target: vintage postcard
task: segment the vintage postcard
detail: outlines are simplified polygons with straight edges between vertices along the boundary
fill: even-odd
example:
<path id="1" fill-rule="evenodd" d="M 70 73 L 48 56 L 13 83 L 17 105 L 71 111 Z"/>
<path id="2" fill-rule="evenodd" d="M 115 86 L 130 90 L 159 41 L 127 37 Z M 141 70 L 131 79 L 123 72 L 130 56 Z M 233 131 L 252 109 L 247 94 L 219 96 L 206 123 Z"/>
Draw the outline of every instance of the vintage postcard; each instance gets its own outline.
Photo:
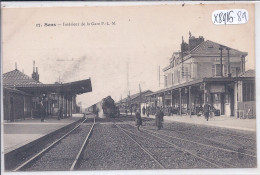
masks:
<path id="1" fill-rule="evenodd" d="M 2 136 L 2 174 L 32 172 L 54 174 L 62 171 L 68 173 L 122 173 L 121 169 L 134 174 L 180 174 L 184 172 L 209 173 L 238 174 L 257 171 L 256 110 L 255 55 L 255 3 L 182 4 L 120 5 L 88 5 L 76 7 L 18 7 L 2 6 L 2 81 L 3 85 Z"/>

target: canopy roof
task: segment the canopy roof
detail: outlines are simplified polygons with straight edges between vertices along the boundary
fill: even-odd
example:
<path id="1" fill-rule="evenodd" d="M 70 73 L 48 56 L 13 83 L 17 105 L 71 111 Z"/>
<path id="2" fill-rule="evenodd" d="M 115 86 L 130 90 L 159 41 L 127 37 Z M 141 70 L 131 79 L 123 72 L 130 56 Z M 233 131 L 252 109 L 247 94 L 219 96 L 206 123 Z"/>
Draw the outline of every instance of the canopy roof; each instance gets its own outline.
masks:
<path id="1" fill-rule="evenodd" d="M 16 88 L 22 91 L 26 92 L 30 94 L 41 93 L 57 93 L 65 95 L 76 95 L 85 93 L 93 91 L 92 90 L 91 79 L 86 79 L 84 80 L 67 83 L 61 84 L 36 84 L 24 85 L 20 85 L 16 86 Z"/>
<path id="2" fill-rule="evenodd" d="M 61 84 L 63 83 L 48 84 L 44 84 L 33 79 L 27 75 L 16 69 L 14 70 L 3 74 L 3 86 L 6 88 L 11 88 L 19 90 L 31 95 L 41 93 L 57 93 L 65 95 L 75 95 L 93 91 L 92 90 L 92 87 L 90 78 L 88 79 L 77 81 Z"/>

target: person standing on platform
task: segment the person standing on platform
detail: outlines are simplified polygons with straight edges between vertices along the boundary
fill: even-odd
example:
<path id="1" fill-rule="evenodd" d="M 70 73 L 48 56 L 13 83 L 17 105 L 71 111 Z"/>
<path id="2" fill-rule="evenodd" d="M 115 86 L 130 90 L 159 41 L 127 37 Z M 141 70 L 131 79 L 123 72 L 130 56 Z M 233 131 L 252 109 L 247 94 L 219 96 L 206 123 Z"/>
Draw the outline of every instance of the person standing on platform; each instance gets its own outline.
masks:
<path id="1" fill-rule="evenodd" d="M 132 105 L 130 108 L 131 117 L 132 115 L 132 111 L 133 113 L 132 109 Z"/>
<path id="2" fill-rule="evenodd" d="M 118 117 L 120 117 L 120 110 L 118 106 L 117 109 Z"/>
<path id="3" fill-rule="evenodd" d="M 125 108 L 125 113 L 127 117 L 127 108 Z"/>
<path id="4" fill-rule="evenodd" d="M 151 106 L 147 107 L 146 114 L 147 112 L 147 117 L 149 117 L 150 111 L 150 107 Z"/>
<path id="5" fill-rule="evenodd" d="M 138 108 L 135 114 L 135 118 L 137 129 L 140 131 L 139 127 L 142 125 L 142 120 L 141 116 L 140 111 Z"/>
<path id="6" fill-rule="evenodd" d="M 42 101 L 40 101 L 39 108 L 39 112 L 41 120 L 41 122 L 44 122 L 46 113 L 46 111 Z"/>
<path id="7" fill-rule="evenodd" d="M 63 114 L 63 108 L 60 106 L 58 114 L 58 120 L 60 120 L 62 118 Z"/>
<path id="8" fill-rule="evenodd" d="M 145 107 L 143 105 L 142 112 L 144 116 L 145 114 Z"/>

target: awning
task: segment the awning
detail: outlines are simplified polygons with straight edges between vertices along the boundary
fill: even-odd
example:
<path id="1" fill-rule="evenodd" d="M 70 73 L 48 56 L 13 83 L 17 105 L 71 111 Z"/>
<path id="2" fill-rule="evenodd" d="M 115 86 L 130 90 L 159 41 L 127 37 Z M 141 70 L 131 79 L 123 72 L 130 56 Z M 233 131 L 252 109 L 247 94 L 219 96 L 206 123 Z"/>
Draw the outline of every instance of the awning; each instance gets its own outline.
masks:
<path id="1" fill-rule="evenodd" d="M 175 90 L 179 88 L 181 88 L 194 85 L 198 85 L 205 82 L 208 83 L 226 83 L 235 82 L 237 79 L 234 77 L 212 77 L 208 78 L 203 78 L 187 82 L 173 86 L 168 88 L 162 89 L 153 93 L 146 95 L 146 97 L 157 95 L 168 91 Z"/>
<path id="2" fill-rule="evenodd" d="M 60 84 L 61 83 L 53 84 L 34 84 L 20 85 L 15 87 L 16 89 L 20 90 L 29 94 L 46 93 L 56 93 L 66 95 L 76 95 L 85 93 L 93 91 L 92 90 L 91 79 L 85 79 L 87 80 L 82 80 L 68 83 Z"/>

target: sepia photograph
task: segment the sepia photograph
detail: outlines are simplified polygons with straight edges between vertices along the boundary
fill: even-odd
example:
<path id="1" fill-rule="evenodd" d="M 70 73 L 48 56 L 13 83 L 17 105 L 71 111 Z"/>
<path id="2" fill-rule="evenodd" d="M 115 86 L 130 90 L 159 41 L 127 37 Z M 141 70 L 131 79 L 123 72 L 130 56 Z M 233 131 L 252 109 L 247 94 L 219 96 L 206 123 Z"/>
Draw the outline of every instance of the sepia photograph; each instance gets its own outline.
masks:
<path id="1" fill-rule="evenodd" d="M 137 170 L 149 171 L 168 170 L 176 173 L 176 170 L 237 170 L 257 170 L 257 145 L 255 49 L 255 3 L 182 4 L 148 5 L 120 5 L 100 6 L 92 5 L 64 7 L 15 7 L 2 5 L 2 26 L 2 102 L 1 121 L 2 145 L 1 152 L 3 173 L 11 174 L 16 172 L 49 173 L 64 171 L 91 173 L 109 171 L 127 170 L 133 173 Z"/>

